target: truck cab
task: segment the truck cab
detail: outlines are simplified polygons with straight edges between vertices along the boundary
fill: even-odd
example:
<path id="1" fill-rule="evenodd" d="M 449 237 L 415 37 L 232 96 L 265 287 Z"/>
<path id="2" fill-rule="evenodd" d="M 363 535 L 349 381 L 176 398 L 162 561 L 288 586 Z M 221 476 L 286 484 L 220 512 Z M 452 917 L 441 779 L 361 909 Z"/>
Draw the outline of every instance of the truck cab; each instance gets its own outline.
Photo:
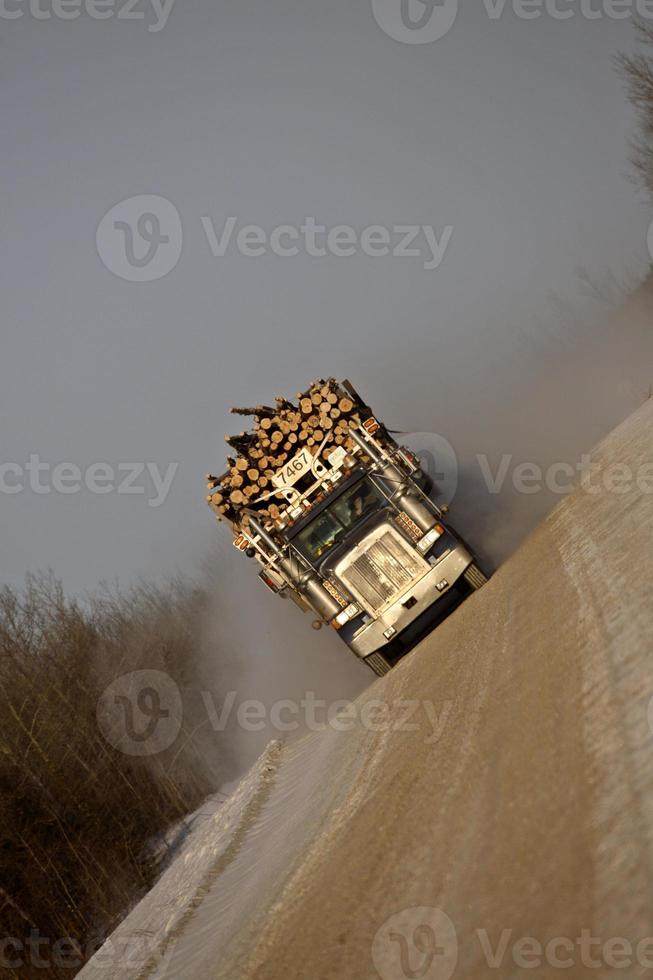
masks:
<path id="1" fill-rule="evenodd" d="M 313 625 L 330 624 L 357 657 L 382 676 L 466 595 L 487 581 L 470 551 L 445 518 L 449 508 L 440 507 L 427 495 L 428 479 L 416 458 L 395 440 L 348 381 L 341 382 L 319 379 L 294 402 L 284 398 L 277 399 L 277 409 L 263 405 L 233 412 L 257 415 L 256 431 L 226 439 L 240 454 L 222 478 L 209 477 L 210 503 L 219 519 L 231 523 L 235 547 L 261 563 L 259 576 L 267 587 L 317 615 Z"/>
<path id="2" fill-rule="evenodd" d="M 358 466 L 337 491 L 290 531 L 287 543 L 318 572 L 328 590 L 343 606 L 333 624 L 354 654 L 365 661 L 378 673 L 384 673 L 457 605 L 472 588 L 465 572 L 473 567 L 473 557 L 428 498 L 422 497 L 424 504 L 432 506 L 433 526 L 424 534 L 411 518 L 392 504 L 392 486 L 380 476 Z M 417 493 L 422 481 L 414 480 Z M 483 583 L 477 577 L 475 587 Z"/>

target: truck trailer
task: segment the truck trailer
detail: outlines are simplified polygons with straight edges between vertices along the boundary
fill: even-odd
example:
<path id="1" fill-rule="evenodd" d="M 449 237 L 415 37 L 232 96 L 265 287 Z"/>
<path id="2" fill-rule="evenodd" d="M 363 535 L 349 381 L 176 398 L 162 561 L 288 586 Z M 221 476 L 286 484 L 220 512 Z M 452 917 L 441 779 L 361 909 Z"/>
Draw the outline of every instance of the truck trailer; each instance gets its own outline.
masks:
<path id="1" fill-rule="evenodd" d="M 330 625 L 355 655 L 382 676 L 465 597 L 488 581 L 470 549 L 447 521 L 447 506 L 439 506 L 429 497 L 430 482 L 414 453 L 399 444 L 348 381 L 317 379 L 307 391 L 298 393 L 297 404 L 280 397 L 275 405 L 231 410 L 256 417 L 253 431 L 225 438 L 238 455 L 228 458 L 229 468 L 220 478 L 208 473 L 209 503 L 218 519 L 230 525 L 235 548 L 260 564 L 259 579 L 275 594 L 292 599 L 302 610 L 312 612 L 314 628 Z"/>

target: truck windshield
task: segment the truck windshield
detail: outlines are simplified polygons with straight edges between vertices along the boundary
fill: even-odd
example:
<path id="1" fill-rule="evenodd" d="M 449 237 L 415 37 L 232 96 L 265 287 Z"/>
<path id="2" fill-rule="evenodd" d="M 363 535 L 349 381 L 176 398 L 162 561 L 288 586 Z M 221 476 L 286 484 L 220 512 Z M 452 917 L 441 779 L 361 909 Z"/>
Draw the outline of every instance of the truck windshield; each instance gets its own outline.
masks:
<path id="1" fill-rule="evenodd" d="M 295 537 L 293 543 L 309 560 L 313 561 L 321 557 L 335 544 L 363 517 L 387 503 L 385 498 L 368 479 L 364 479 L 344 493 L 321 513 Z"/>

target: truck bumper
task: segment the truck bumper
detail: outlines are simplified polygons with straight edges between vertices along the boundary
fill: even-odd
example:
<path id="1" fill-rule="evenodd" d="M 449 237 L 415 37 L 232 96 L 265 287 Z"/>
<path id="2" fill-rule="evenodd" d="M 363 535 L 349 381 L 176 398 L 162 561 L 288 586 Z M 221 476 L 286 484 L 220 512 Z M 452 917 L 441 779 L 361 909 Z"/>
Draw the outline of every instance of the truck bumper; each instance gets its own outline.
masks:
<path id="1" fill-rule="evenodd" d="M 447 594 L 460 578 L 473 559 L 465 547 L 457 541 L 455 547 L 441 559 L 405 593 L 391 605 L 387 607 L 377 619 L 359 628 L 348 641 L 348 645 L 358 657 L 365 658 L 377 651 L 382 653 L 384 648 L 394 643 L 408 627 Z"/>

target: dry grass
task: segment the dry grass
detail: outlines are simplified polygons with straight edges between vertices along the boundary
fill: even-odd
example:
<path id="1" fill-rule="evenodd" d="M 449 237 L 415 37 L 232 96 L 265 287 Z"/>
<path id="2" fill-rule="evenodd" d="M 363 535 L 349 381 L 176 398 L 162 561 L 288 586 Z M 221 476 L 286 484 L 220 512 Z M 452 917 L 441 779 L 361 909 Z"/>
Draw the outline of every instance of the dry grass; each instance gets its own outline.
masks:
<path id="1" fill-rule="evenodd" d="M 23 939 L 35 930 L 49 942 L 40 948 L 46 961 L 51 943 L 68 936 L 83 946 L 101 939 L 136 897 L 146 889 L 156 873 L 156 862 L 146 842 L 194 808 L 214 788 L 192 737 L 184 732 L 166 753 L 141 759 L 122 754 L 105 741 L 96 720 L 97 699 L 110 680 L 128 671 L 144 668 L 165 670 L 185 693 L 195 657 L 205 598 L 202 593 L 177 584 L 164 591 L 141 587 L 125 595 L 106 593 L 84 604 L 68 600 L 56 580 L 47 576 L 28 579 L 24 590 L 0 589 L 0 936 Z M 0 976 L 72 976 L 76 970 L 48 961 L 47 969 L 25 965 L 14 971 L 0 960 Z M 13 957 L 13 946 L 0 951 Z"/>

